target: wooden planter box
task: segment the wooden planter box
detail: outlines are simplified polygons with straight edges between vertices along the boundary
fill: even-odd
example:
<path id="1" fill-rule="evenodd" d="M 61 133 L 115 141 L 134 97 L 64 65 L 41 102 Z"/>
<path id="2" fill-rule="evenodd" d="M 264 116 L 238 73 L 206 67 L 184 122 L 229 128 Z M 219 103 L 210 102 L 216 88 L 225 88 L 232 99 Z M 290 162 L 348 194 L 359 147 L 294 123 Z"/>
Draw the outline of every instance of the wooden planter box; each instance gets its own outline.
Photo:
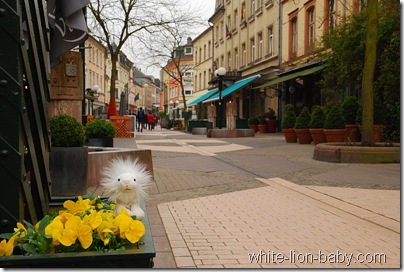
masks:
<path id="1" fill-rule="evenodd" d="M 146 212 L 143 220 L 146 230 L 145 234 L 141 239 L 138 246 L 134 244 L 132 247 L 125 250 L 108 252 L 100 252 L 96 251 L 92 252 L 68 253 L 44 254 L 30 255 L 26 256 L 20 255 L 15 255 L 7 257 L 0 257 L 0 267 L 5 268 L 152 268 L 154 264 L 152 259 L 156 256 L 153 241 L 150 229 L 150 226 Z M 144 202 L 141 203 L 142 209 L 146 210 Z"/>

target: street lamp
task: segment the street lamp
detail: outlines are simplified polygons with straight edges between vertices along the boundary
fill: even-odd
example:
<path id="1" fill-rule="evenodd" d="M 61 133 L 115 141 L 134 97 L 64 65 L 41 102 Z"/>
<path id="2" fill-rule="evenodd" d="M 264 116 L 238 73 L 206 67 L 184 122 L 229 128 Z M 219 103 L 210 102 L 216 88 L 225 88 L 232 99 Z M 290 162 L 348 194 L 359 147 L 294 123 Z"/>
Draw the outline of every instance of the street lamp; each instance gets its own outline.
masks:
<path id="1" fill-rule="evenodd" d="M 215 72 L 215 76 L 218 77 L 218 82 L 219 100 L 219 108 L 218 113 L 219 129 L 223 128 L 222 127 L 222 97 L 223 81 L 223 77 L 226 73 L 226 69 L 223 67 L 219 67 Z"/>
<path id="2" fill-rule="evenodd" d="M 142 105 L 146 113 L 146 102 L 145 98 L 147 90 L 149 86 L 146 82 L 145 84 L 144 82 L 142 90 L 143 91 L 142 98 Z"/>
<path id="3" fill-rule="evenodd" d="M 86 88 L 86 96 L 87 100 L 91 101 L 91 115 L 93 115 L 93 104 L 96 97 L 97 99 L 102 92 L 101 88 L 97 85 L 95 85 L 91 88 Z M 90 104 L 88 105 L 89 111 L 89 115 L 90 113 Z"/>

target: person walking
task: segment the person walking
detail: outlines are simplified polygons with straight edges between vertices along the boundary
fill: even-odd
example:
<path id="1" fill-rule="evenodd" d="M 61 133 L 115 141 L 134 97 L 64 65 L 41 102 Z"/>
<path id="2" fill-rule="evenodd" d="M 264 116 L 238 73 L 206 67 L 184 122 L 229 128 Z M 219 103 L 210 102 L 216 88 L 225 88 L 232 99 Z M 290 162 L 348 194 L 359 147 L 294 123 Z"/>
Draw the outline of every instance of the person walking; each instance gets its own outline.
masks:
<path id="1" fill-rule="evenodd" d="M 149 130 L 153 130 L 154 124 L 154 115 L 151 113 L 149 113 L 147 119 L 148 124 L 148 128 Z"/>
<path id="2" fill-rule="evenodd" d="M 137 114 L 137 120 L 138 120 L 137 125 L 137 129 L 138 133 L 139 131 L 141 132 L 143 131 L 144 121 L 144 111 L 141 106 Z"/>

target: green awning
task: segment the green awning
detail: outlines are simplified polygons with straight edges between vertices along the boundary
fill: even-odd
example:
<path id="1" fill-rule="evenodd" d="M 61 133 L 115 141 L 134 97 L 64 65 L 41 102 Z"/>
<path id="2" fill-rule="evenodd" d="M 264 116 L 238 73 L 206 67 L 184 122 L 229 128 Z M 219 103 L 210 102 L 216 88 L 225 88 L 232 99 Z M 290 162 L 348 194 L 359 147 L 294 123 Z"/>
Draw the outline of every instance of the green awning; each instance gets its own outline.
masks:
<path id="1" fill-rule="evenodd" d="M 236 82 L 232 85 L 222 90 L 222 94 L 221 92 L 222 97 L 224 97 L 238 90 L 246 85 L 251 82 L 260 77 L 262 75 L 255 75 L 250 77 Z M 203 103 L 219 100 L 219 92 L 216 92 L 214 95 L 204 100 Z"/>
<path id="2" fill-rule="evenodd" d="M 326 65 L 323 65 L 319 66 L 313 67 L 303 70 L 293 73 L 278 77 L 278 78 L 273 79 L 266 83 L 254 88 L 254 89 L 258 89 L 263 88 L 277 84 L 288 80 L 302 76 L 305 76 L 316 72 L 324 68 L 325 66 Z"/>
<path id="3" fill-rule="evenodd" d="M 218 89 L 216 88 L 200 96 L 193 100 L 188 102 L 187 105 L 189 107 L 197 104 L 205 100 L 218 93 Z"/>

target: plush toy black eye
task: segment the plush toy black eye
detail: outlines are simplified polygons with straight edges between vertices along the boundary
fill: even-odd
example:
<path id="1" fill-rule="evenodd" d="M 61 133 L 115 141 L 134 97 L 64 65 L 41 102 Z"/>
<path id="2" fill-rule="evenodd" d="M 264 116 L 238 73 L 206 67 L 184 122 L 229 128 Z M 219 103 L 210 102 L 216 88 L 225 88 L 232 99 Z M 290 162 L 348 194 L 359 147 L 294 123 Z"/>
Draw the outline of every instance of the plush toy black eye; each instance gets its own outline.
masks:
<path id="1" fill-rule="evenodd" d="M 120 182 L 120 178 L 118 178 L 118 182 Z"/>
<path id="2" fill-rule="evenodd" d="M 134 178 L 135 183 L 136 182 L 136 178 Z"/>

